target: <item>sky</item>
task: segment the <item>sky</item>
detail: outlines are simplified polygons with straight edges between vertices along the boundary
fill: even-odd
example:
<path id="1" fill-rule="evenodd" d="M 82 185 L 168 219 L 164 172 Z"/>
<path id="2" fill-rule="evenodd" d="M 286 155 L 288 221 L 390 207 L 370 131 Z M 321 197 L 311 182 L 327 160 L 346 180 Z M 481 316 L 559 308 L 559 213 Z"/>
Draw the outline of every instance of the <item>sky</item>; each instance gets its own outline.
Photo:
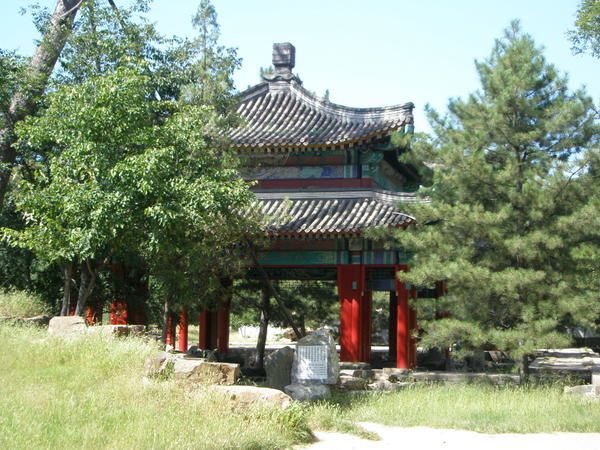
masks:
<path id="1" fill-rule="evenodd" d="M 276 42 L 291 42 L 296 48 L 296 71 L 307 89 L 321 95 L 329 89 L 331 101 L 348 106 L 361 107 L 385 106 L 412 101 L 415 105 L 415 131 L 430 131 L 423 112 L 426 103 L 443 113 L 450 97 L 465 97 L 480 87 L 474 63 L 489 56 L 494 42 L 513 19 L 519 19 L 524 31 L 532 35 L 537 44 L 544 48 L 547 60 L 569 76 L 571 90 L 585 86 L 596 103 L 600 103 L 600 60 L 584 55 L 573 55 L 566 34 L 572 28 L 579 0 L 370 0 L 213 0 L 221 29 L 221 43 L 236 48 L 244 63 L 235 78 L 239 91 L 259 82 L 259 68 L 271 65 L 272 44 Z M 17 50 L 24 55 L 33 54 L 36 35 L 29 16 L 19 15 L 19 9 L 30 4 L 29 0 L 0 0 L 0 48 Z M 169 35 L 194 36 L 190 19 L 200 0 L 154 0 L 149 17 L 162 33 Z M 55 0 L 39 0 L 40 4 L 53 7 Z M 125 4 L 130 0 L 115 0 L 117 4 Z"/>

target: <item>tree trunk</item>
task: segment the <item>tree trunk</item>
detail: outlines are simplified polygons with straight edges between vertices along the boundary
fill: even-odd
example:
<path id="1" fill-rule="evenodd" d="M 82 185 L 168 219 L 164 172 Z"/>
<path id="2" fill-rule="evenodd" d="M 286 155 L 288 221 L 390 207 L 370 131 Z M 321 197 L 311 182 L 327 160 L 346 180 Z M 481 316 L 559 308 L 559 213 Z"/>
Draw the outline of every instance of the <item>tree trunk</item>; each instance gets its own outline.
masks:
<path id="1" fill-rule="evenodd" d="M 62 316 L 66 316 L 69 314 L 69 310 L 71 293 L 71 288 L 72 266 L 70 263 L 65 263 L 63 270 L 64 283 L 63 294 L 63 300 L 60 315 Z"/>
<path id="2" fill-rule="evenodd" d="M 87 260 L 81 264 L 80 283 L 77 302 L 75 311 L 75 315 L 84 316 L 87 301 L 94 289 L 96 277 L 96 271 L 89 260 Z"/>
<path id="3" fill-rule="evenodd" d="M 169 298 L 167 297 L 164 302 L 163 316 L 162 325 L 161 336 L 161 340 L 164 345 L 166 345 L 166 340 L 169 314 Z"/>
<path id="4" fill-rule="evenodd" d="M 257 343 L 256 368 L 259 369 L 264 369 L 264 359 L 267 336 L 270 311 L 270 299 L 271 295 L 269 289 L 263 286 L 262 293 L 262 299 L 260 307 L 261 312 L 259 332 Z"/>
<path id="5" fill-rule="evenodd" d="M 11 174 L 16 158 L 16 152 L 13 146 L 16 140 L 14 129 L 16 123 L 34 112 L 38 98 L 44 91 L 48 80 L 65 45 L 68 37 L 73 27 L 74 19 L 82 0 L 57 0 L 55 9 L 50 19 L 49 25 L 30 63 L 26 76 L 26 81 L 14 94 L 5 118 L 5 127 L 0 130 L 0 208 L 4 207 L 4 200 Z"/>

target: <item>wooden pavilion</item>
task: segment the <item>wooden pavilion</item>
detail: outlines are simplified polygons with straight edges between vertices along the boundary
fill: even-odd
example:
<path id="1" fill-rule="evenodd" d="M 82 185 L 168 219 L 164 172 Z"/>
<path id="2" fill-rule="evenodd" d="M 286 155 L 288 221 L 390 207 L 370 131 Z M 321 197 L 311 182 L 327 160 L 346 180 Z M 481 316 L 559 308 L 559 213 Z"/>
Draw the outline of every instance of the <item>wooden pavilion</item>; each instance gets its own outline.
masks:
<path id="1" fill-rule="evenodd" d="M 371 351 L 372 291 L 388 291 L 390 320 L 389 339 L 390 357 L 400 369 L 413 367 L 416 362 L 415 338 L 416 314 L 408 300 L 417 296 L 417 289 L 400 282 L 394 274 L 408 270 L 409 256 L 401 248 L 391 249 L 364 236 L 365 230 L 371 227 L 387 227 L 404 228 L 415 221 L 399 209 L 401 203 L 418 201 L 414 193 L 420 184 L 415 169 L 400 162 L 398 156 L 406 149 L 393 146 L 392 133 L 413 133 L 413 103 L 377 108 L 355 108 L 338 105 L 316 96 L 302 86 L 302 81 L 292 72 L 295 65 L 295 47 L 288 42 L 273 45 L 273 71 L 264 75 L 262 82 L 242 93 L 238 112 L 244 124 L 230 132 L 231 143 L 244 160 L 242 177 L 256 181 L 254 188 L 259 208 L 268 221 L 269 249 L 258 254 L 258 261 L 271 280 L 336 280 L 340 305 L 340 360 L 350 362 L 369 362 Z M 217 311 L 204 311 L 200 316 L 200 347 L 227 352 L 229 344 L 229 299 L 223 298 Z M 181 313 L 178 348 L 187 350 L 187 315 Z M 174 334 L 170 332 L 168 338 L 174 344 Z"/>

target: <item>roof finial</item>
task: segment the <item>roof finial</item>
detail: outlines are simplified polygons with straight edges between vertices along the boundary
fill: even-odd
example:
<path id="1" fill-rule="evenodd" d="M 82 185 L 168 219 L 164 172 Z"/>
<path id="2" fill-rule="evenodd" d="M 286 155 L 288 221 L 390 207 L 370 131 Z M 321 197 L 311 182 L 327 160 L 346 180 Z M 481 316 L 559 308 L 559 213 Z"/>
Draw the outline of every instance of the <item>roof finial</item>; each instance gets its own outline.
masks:
<path id="1" fill-rule="evenodd" d="M 273 43 L 272 63 L 275 69 L 273 75 L 269 75 L 262 77 L 270 81 L 284 80 L 289 81 L 293 78 L 295 78 L 292 71 L 295 65 L 295 47 L 290 43 Z"/>

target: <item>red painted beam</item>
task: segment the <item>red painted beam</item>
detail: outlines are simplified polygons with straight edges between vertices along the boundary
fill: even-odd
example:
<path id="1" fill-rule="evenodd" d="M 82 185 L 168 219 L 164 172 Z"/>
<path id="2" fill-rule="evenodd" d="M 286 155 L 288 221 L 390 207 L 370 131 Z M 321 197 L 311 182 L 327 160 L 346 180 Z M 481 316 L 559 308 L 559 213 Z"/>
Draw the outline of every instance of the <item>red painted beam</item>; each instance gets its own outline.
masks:
<path id="1" fill-rule="evenodd" d="M 370 188 L 375 186 L 373 179 L 367 178 L 361 179 L 283 179 L 275 180 L 271 179 L 265 180 L 258 180 L 256 184 L 252 187 L 256 189 L 292 189 L 318 187 L 319 188 Z"/>

